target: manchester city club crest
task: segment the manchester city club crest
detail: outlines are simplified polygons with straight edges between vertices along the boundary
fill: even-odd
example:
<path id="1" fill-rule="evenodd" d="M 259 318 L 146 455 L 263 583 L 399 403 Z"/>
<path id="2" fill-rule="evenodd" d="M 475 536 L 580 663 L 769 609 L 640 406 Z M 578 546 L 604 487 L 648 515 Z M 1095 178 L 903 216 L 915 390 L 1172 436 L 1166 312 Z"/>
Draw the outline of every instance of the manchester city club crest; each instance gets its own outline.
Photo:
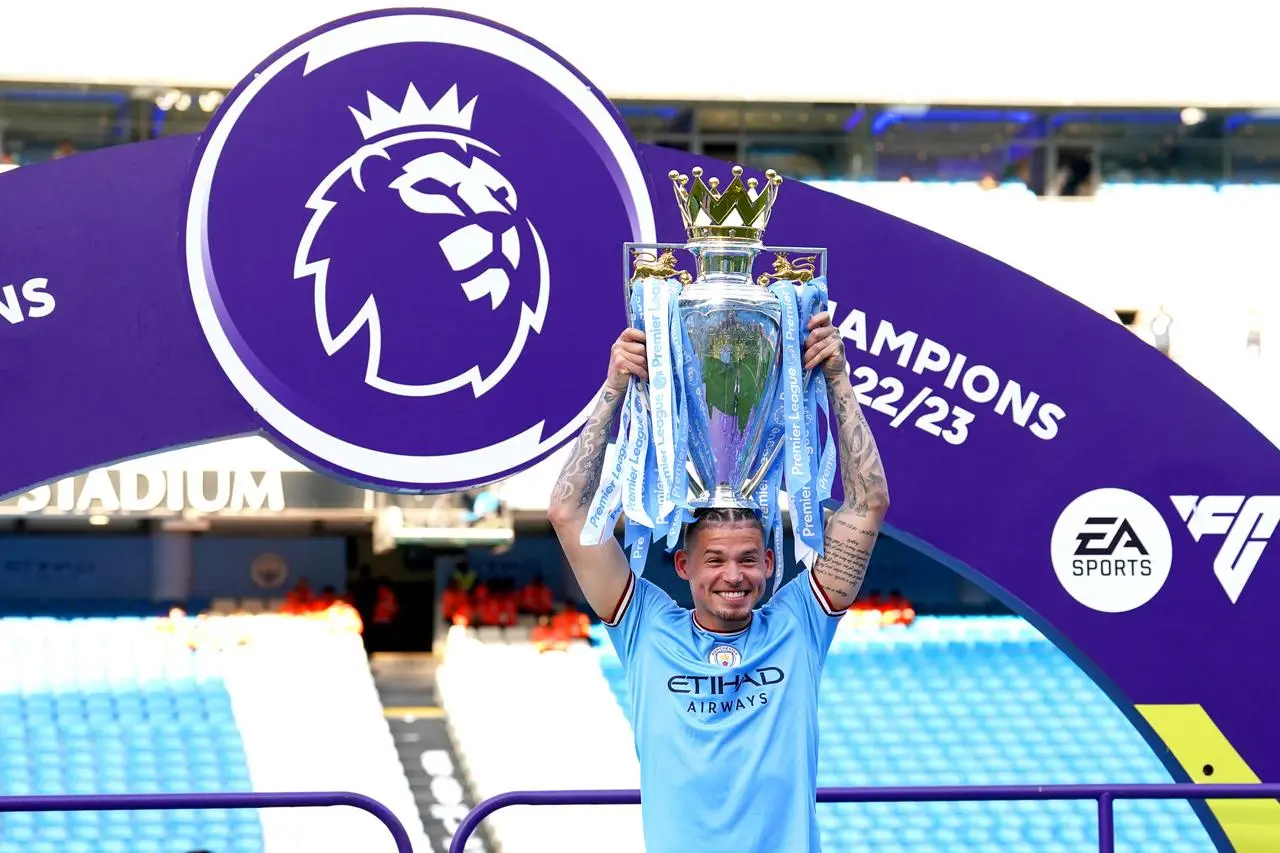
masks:
<path id="1" fill-rule="evenodd" d="M 231 93 L 203 138 L 192 177 L 183 241 L 193 302 L 208 343 L 225 373 L 281 443 L 316 466 L 362 482 L 411 491 L 443 491 L 491 482 L 543 458 L 570 438 L 588 415 L 600 382 L 600 360 L 624 319 L 614 290 L 599 285 L 616 274 L 618 244 L 655 238 L 649 189 L 632 140 L 608 101 L 562 60 L 525 37 L 487 21 L 439 10 L 400 10 L 359 16 L 331 24 L 282 49 Z"/>
<path id="2" fill-rule="evenodd" d="M 727 668 L 737 667 L 742 661 L 740 652 L 733 646 L 722 644 L 712 649 L 708 659 L 711 664 Z"/>

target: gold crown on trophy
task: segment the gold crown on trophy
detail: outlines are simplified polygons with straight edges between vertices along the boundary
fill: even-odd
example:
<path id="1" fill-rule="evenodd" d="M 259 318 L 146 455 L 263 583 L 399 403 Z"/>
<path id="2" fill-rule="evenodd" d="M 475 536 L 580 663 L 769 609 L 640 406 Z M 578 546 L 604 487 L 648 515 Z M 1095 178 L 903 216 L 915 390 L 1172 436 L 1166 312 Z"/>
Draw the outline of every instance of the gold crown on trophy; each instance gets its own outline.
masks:
<path id="1" fill-rule="evenodd" d="M 743 168 L 735 165 L 732 169 L 733 178 L 723 191 L 719 191 L 719 179 L 713 177 L 704 182 L 702 167 L 692 168 L 693 181 L 691 186 L 688 176 L 674 171 L 669 172 L 687 233 L 691 240 L 712 239 L 759 241 L 767 224 L 782 178 L 773 170 L 767 171 L 764 187 L 758 189 L 758 179 L 750 178 L 744 183 L 742 179 Z"/>

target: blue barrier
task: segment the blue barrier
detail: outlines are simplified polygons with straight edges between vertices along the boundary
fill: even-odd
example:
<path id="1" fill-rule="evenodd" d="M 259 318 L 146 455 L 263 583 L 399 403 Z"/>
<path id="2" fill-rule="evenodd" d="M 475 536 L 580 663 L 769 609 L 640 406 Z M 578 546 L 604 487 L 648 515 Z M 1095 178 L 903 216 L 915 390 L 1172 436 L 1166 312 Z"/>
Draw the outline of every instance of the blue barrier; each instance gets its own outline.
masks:
<path id="1" fill-rule="evenodd" d="M 1182 784 L 930 787 L 830 788 L 818 789 L 817 801 L 821 803 L 879 802 L 1031 801 L 1052 800 L 1095 800 L 1098 804 L 1099 832 L 1099 853 L 1114 853 L 1114 801 L 1120 799 L 1271 799 L 1280 797 L 1280 784 Z M 478 804 L 460 824 L 450 846 L 450 853 L 462 853 L 468 840 L 487 816 L 497 810 L 516 805 L 637 805 L 641 802 L 639 790 L 521 791 L 497 795 Z M 690 849 L 697 849 L 697 839 L 690 839 Z"/>
<path id="2" fill-rule="evenodd" d="M 251 809 L 348 806 L 366 811 L 383 823 L 393 836 L 399 853 L 415 853 L 405 827 L 387 806 L 367 796 L 349 792 L 272 792 L 268 793 L 227 793 L 23 796 L 0 797 L 0 812 L 125 811 L 208 809 Z"/>

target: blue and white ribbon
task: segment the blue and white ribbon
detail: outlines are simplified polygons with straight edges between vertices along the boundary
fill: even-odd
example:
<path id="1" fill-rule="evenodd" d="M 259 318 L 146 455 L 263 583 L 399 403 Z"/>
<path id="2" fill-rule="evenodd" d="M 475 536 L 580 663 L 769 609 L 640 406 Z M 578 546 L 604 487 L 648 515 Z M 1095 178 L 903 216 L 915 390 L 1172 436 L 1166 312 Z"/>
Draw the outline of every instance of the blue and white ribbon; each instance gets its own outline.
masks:
<path id="1" fill-rule="evenodd" d="M 648 395 L 643 385 L 629 386 L 623 402 L 618 440 L 621 444 L 623 495 L 622 502 L 624 515 L 629 520 L 652 528 L 652 520 L 645 507 L 646 483 L 646 456 L 650 447 L 650 423 Z"/>
<path id="2" fill-rule="evenodd" d="M 810 568 L 823 552 L 823 536 L 822 493 L 825 487 L 829 498 L 830 485 L 823 481 L 824 470 L 834 474 L 833 459 L 819 457 L 820 432 L 818 424 L 819 410 L 827 416 L 825 381 L 820 371 L 807 379 L 803 374 L 802 356 L 810 319 L 825 309 L 827 304 L 825 280 L 819 279 L 800 285 L 780 281 L 770 288 L 782 304 L 783 361 L 779 405 L 783 406 L 786 420 L 784 479 L 790 506 L 791 523 L 798 562 Z M 825 452 L 830 453 L 830 439 Z"/>
<path id="3" fill-rule="evenodd" d="M 699 439 L 708 435 L 710 422 L 699 363 L 687 337 L 679 311 L 680 283 L 674 279 L 646 279 L 632 286 L 630 312 L 636 326 L 646 331 L 649 382 L 632 379 L 624 399 L 618 437 L 607 449 L 601 483 L 591 503 L 581 539 L 584 545 L 599 544 L 612 533 L 619 513 L 625 513 L 624 544 L 629 550 L 632 570 L 642 574 L 651 542 L 663 539 L 669 551 L 678 545 L 683 526 L 694 518 L 689 504 L 687 467 L 691 460 L 700 471 L 715 470 L 710 448 Z M 788 493 L 797 561 L 810 568 L 823 550 L 822 503 L 830 498 L 837 467 L 825 377 L 819 370 L 805 377 L 802 359 L 810 319 L 829 306 L 825 279 L 804 283 L 777 282 L 769 287 L 782 308 L 782 366 L 776 394 L 766 410 L 760 460 L 777 455 L 752 496 L 759 507 L 768 545 L 775 552 L 775 591 L 782 581 L 785 545 L 780 494 Z"/>
<path id="4" fill-rule="evenodd" d="M 605 536 L 612 533 L 621 510 L 621 456 L 618 443 L 611 443 L 606 449 L 603 462 L 603 468 L 600 485 L 589 506 L 587 516 L 579 541 L 584 545 L 597 545 L 603 543 Z"/>
<path id="5" fill-rule="evenodd" d="M 631 548 L 631 567 L 642 572 L 650 538 L 657 529 L 665 533 L 674 516 L 677 527 L 684 517 L 673 512 L 677 505 L 688 505 L 683 491 L 678 502 L 674 497 L 677 488 L 687 489 L 687 481 L 676 473 L 677 458 L 682 456 L 681 446 L 688 448 L 687 430 L 680 421 L 678 400 L 674 373 L 680 366 L 687 347 L 678 318 L 677 295 L 681 286 L 677 280 L 649 279 L 632 288 L 630 310 L 635 326 L 647 332 L 648 383 L 632 378 L 622 402 L 618 436 L 606 449 L 600 484 L 592 499 L 579 541 L 585 546 L 598 545 L 614 532 L 618 516 L 625 511 L 624 546 Z M 676 332 L 681 337 L 678 346 L 671 347 Z"/>
<path id="6" fill-rule="evenodd" d="M 680 328 L 671 324 L 671 305 L 673 290 L 678 292 L 679 284 L 670 280 L 652 279 L 645 282 L 643 312 L 647 342 L 646 347 L 653 443 L 656 454 L 658 480 L 650 484 L 657 497 L 657 514 L 653 517 L 655 521 L 666 520 L 675 506 L 674 498 L 676 441 L 675 436 L 675 410 L 672 341 Z"/>
<path id="7" fill-rule="evenodd" d="M 786 418 L 782 392 L 779 388 L 775 401 L 768 410 L 762 445 L 762 459 L 773 459 L 758 488 L 754 497 L 761 510 L 761 520 L 766 539 L 766 546 L 774 552 L 774 592 L 778 588 L 784 575 L 785 549 L 781 509 L 779 500 L 783 478 L 783 465 L 782 446 L 785 440 Z"/>
<path id="8" fill-rule="evenodd" d="M 837 462 L 835 451 L 836 434 L 833 429 L 833 424 L 830 411 L 830 403 L 825 375 L 822 371 L 818 369 L 812 379 L 814 386 L 813 395 L 816 399 L 818 409 L 812 443 L 813 447 L 823 446 L 817 469 L 817 499 L 820 504 L 830 500 L 835 477 Z M 828 295 L 825 278 L 817 278 L 807 286 L 811 294 L 808 298 L 815 300 L 808 310 L 809 317 L 829 309 Z M 826 439 L 824 443 L 817 429 L 821 423 L 827 426 Z"/>
<path id="9" fill-rule="evenodd" d="M 688 428 L 688 395 L 684 367 L 686 346 L 683 323 L 679 311 L 678 292 L 669 301 L 668 325 L 671 330 L 670 339 L 671 351 L 670 372 L 675 400 L 674 423 L 679 428 L 675 429 L 675 444 L 673 461 L 672 484 L 669 493 L 672 497 L 672 510 L 682 509 L 688 492 L 687 465 L 690 432 Z M 666 521 L 671 517 L 668 512 Z"/>

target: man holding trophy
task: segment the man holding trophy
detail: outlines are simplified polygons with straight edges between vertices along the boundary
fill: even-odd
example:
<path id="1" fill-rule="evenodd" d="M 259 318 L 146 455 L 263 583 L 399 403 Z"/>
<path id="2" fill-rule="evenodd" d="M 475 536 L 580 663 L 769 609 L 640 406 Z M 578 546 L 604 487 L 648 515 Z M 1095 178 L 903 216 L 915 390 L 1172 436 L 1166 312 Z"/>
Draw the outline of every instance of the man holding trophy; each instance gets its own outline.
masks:
<path id="1" fill-rule="evenodd" d="M 826 310 L 825 281 L 779 252 L 771 274 L 752 281 L 753 263 L 781 180 L 769 172 L 762 191 L 735 166 L 731 183 L 722 193 L 715 178 L 671 176 L 698 269 L 696 278 L 674 270 L 672 252 L 651 253 L 630 284 L 631 325 L 612 346 L 607 380 L 553 492 L 548 513 L 587 601 L 605 623 L 627 675 L 640 768 L 644 833 L 648 853 L 769 851 L 815 853 L 820 849 L 816 810 L 819 681 L 838 622 L 859 591 L 889 501 L 883 463 L 848 376 L 843 343 Z M 641 575 L 650 538 L 675 547 L 683 532 L 683 544 L 673 555 L 677 574 L 691 584 L 692 614 Z M 783 542 L 778 493 L 785 482 L 798 558 L 808 568 L 779 588 Z M 837 445 L 844 501 L 824 522 L 822 510 L 836 465 L 831 445 Z M 613 534 L 622 513 L 632 562 Z M 826 416 L 826 449 L 819 451 L 821 416 Z M 771 578 L 774 594 L 760 606 Z"/>

